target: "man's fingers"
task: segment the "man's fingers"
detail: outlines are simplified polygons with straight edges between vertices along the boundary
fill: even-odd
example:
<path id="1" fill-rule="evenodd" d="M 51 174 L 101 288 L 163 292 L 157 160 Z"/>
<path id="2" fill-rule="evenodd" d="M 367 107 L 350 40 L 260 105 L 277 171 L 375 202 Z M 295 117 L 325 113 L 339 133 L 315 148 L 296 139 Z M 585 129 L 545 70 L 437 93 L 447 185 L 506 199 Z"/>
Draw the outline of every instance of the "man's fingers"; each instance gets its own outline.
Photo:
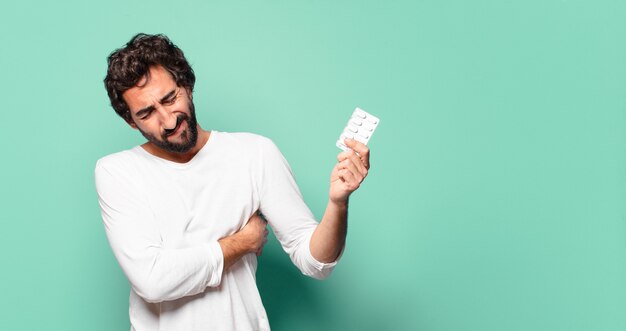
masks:
<path id="1" fill-rule="evenodd" d="M 339 177 L 344 183 L 349 191 L 353 191 L 357 189 L 359 186 L 361 181 L 357 179 L 353 173 L 347 169 L 346 169 L 339 170 L 339 174 L 338 172 Z"/>
<path id="2" fill-rule="evenodd" d="M 369 169 L 370 165 L 369 160 L 370 155 L 370 151 L 368 147 L 364 144 L 354 139 L 345 139 L 344 142 L 346 146 L 347 146 L 356 152 L 366 168 Z"/>
<path id="3" fill-rule="evenodd" d="M 262 223 L 267 223 L 267 221 L 263 215 L 258 211 L 257 212 L 253 214 L 250 218 L 250 221 L 255 220 Z"/>
<path id="4" fill-rule="evenodd" d="M 363 162 L 362 159 L 353 152 L 350 156 L 349 159 L 356 167 L 361 175 L 364 177 L 366 176 L 368 171 Z"/>
<path id="5" fill-rule="evenodd" d="M 350 150 L 349 151 L 343 152 L 338 155 L 339 165 L 338 164 L 339 169 L 348 168 L 348 163 L 354 164 L 356 168 L 354 170 L 358 171 L 359 174 L 364 177 L 367 176 L 368 170 L 363 161 L 354 151 Z"/>
<path id="6" fill-rule="evenodd" d="M 361 142 L 354 139 L 345 139 L 344 141 L 345 145 L 360 154 L 369 153 L 369 149 L 366 145 Z"/>
<path id="7" fill-rule="evenodd" d="M 353 160 L 349 159 L 342 161 L 339 165 L 339 170 L 343 170 L 344 169 L 349 171 L 353 176 L 356 180 L 360 182 L 364 177 L 365 176 L 361 171 L 358 166 Z M 362 164 L 361 167 L 363 167 Z"/>
<path id="8" fill-rule="evenodd" d="M 337 161 L 340 162 L 341 162 L 346 159 L 350 158 L 350 155 L 355 153 L 354 152 L 353 150 L 347 150 L 342 152 L 337 155 Z"/>

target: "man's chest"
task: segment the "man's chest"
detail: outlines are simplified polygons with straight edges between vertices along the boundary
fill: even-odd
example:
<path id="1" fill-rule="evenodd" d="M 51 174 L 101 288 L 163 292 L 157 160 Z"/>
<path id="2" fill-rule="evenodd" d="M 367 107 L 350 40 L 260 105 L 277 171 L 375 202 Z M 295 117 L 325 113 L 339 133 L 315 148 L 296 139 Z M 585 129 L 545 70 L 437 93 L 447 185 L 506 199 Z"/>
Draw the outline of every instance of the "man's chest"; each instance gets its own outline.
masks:
<path id="1" fill-rule="evenodd" d="M 250 217 L 259 208 L 259 202 L 255 181 L 249 170 L 243 164 L 234 164 L 227 171 L 219 170 L 223 167 L 214 168 L 208 167 L 194 172 L 176 171 L 171 171 L 162 172 L 158 181 L 152 181 L 146 185 L 148 190 L 155 194 L 148 194 L 148 202 L 157 228 L 161 236 L 163 247 L 180 248 L 219 239 L 231 234 L 242 228 Z"/>

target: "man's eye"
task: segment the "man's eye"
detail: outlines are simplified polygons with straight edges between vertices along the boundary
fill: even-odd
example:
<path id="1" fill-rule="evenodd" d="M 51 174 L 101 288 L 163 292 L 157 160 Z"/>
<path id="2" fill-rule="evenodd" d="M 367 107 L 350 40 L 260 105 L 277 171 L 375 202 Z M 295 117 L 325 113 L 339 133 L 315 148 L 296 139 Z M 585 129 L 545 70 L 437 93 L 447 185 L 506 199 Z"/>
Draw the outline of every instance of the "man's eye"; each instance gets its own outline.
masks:
<path id="1" fill-rule="evenodd" d="M 171 105 L 175 103 L 176 99 L 176 97 L 173 97 L 173 98 L 166 100 L 163 102 L 163 105 Z"/>
<path id="2" fill-rule="evenodd" d="M 149 111 L 145 113 L 146 114 L 139 119 L 144 120 L 148 118 L 149 118 L 152 112 L 153 111 Z"/>

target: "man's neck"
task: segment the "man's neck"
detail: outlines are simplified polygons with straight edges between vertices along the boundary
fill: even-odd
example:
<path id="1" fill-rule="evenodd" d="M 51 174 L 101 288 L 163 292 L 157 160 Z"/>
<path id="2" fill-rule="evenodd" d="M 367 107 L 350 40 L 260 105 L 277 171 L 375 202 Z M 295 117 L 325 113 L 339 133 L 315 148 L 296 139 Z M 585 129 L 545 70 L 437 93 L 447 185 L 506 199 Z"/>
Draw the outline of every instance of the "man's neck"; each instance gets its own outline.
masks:
<path id="1" fill-rule="evenodd" d="M 190 161 L 204 146 L 207 142 L 210 136 L 211 132 L 203 130 L 198 124 L 198 137 L 195 146 L 189 151 L 185 153 L 175 153 L 166 151 L 160 148 L 149 142 L 144 143 L 141 147 L 152 155 L 174 162 L 179 163 L 186 163 Z"/>

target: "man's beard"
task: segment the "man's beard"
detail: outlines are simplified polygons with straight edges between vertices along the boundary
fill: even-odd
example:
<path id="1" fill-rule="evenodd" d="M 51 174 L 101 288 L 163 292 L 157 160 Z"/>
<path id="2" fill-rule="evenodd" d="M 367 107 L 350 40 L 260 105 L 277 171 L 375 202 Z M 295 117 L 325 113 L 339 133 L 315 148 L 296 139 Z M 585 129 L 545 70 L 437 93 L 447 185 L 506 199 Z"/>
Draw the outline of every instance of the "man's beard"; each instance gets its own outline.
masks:
<path id="1" fill-rule="evenodd" d="M 154 135 L 149 134 L 141 130 L 139 130 L 147 140 L 156 146 L 168 152 L 177 153 L 185 153 L 192 149 L 196 144 L 198 136 L 197 123 L 193 102 L 191 102 L 189 108 L 190 117 L 183 113 L 178 115 L 175 127 L 171 130 L 164 130 L 161 134 L 161 138 L 157 139 Z M 178 143 L 171 142 L 167 140 L 168 136 L 168 132 L 172 133 L 177 130 L 184 120 L 187 124 L 187 129 L 180 133 L 180 137 L 184 140 L 182 142 Z"/>

